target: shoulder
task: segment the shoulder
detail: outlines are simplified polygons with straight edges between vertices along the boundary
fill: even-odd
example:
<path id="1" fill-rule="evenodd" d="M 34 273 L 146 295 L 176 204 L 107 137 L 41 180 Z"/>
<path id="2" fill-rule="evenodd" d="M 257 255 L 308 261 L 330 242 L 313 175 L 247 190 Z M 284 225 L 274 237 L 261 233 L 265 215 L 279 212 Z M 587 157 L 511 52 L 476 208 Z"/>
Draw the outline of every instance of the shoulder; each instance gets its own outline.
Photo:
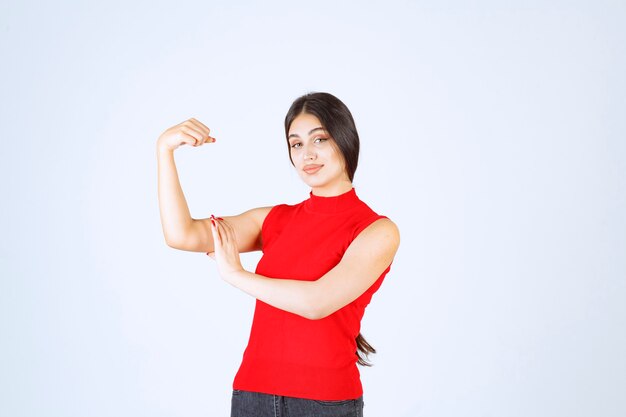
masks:
<path id="1" fill-rule="evenodd" d="M 395 235 L 399 241 L 399 230 L 395 223 L 386 216 L 378 213 L 374 210 L 365 202 L 359 199 L 359 204 L 357 210 L 357 214 L 353 216 L 355 226 L 353 238 L 355 238 L 365 233 L 366 238 L 368 236 L 381 234 Z"/>
<path id="2" fill-rule="evenodd" d="M 397 226 L 393 221 L 386 217 L 381 217 L 375 220 L 360 233 L 358 236 L 369 240 L 383 238 L 392 242 L 399 243 L 400 239 L 400 235 L 399 230 Z"/>
<path id="3" fill-rule="evenodd" d="M 374 252 L 379 253 L 383 252 L 393 256 L 399 247 L 400 241 L 400 233 L 396 224 L 387 217 L 381 217 L 372 222 L 359 233 L 350 246 L 356 248 L 360 251 L 364 251 L 370 253 Z"/>
<path id="4" fill-rule="evenodd" d="M 361 231 L 351 243 L 347 249 L 343 261 L 352 267 L 359 265 L 368 265 L 368 267 L 377 266 L 373 269 L 386 267 L 390 265 L 394 258 L 398 249 L 400 242 L 400 237 L 399 230 L 393 221 L 385 217 L 381 217 L 370 224 Z"/>

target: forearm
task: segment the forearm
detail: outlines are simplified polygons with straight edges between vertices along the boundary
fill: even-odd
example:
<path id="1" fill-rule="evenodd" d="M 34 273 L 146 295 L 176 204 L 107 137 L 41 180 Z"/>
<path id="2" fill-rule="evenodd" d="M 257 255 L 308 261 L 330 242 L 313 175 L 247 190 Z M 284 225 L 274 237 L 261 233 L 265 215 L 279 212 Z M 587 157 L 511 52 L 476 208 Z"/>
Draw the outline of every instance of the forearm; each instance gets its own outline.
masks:
<path id="1" fill-rule="evenodd" d="M 278 279 L 270 278 L 243 270 L 228 273 L 224 279 L 233 286 L 262 301 L 277 308 L 290 312 L 309 319 L 319 319 L 319 305 L 315 298 L 317 282 L 285 279 Z"/>
<path id="2" fill-rule="evenodd" d="M 191 228 L 192 220 L 189 210 L 179 179 L 172 150 L 165 150 L 157 148 L 158 178 L 158 195 L 160 214 L 163 231 L 165 239 L 168 244 L 174 243 L 183 239 L 187 231 Z"/>

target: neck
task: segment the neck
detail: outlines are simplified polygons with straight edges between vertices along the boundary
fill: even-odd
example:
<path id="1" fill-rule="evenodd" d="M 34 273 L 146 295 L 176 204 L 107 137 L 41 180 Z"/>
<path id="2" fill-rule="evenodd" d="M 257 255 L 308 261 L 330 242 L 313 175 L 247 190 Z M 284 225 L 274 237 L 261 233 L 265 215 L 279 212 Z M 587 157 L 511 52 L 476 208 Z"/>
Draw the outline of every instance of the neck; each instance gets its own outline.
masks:
<path id="1" fill-rule="evenodd" d="M 337 196 L 345 193 L 349 191 L 353 188 L 352 182 L 346 179 L 346 180 L 334 184 L 330 184 L 326 186 L 320 187 L 312 187 L 311 191 L 313 195 L 321 197 L 328 197 Z"/>

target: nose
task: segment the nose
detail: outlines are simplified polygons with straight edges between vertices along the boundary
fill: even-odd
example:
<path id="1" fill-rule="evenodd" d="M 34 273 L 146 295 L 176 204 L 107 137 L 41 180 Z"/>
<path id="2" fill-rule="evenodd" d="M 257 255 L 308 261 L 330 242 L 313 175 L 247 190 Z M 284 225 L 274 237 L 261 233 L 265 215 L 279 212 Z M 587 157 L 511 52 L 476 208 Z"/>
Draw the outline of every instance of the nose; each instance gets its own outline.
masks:
<path id="1" fill-rule="evenodd" d="M 309 160 L 313 160 L 316 158 L 316 154 L 313 149 L 307 149 L 309 148 L 305 149 L 303 153 L 305 162 L 306 161 Z"/>

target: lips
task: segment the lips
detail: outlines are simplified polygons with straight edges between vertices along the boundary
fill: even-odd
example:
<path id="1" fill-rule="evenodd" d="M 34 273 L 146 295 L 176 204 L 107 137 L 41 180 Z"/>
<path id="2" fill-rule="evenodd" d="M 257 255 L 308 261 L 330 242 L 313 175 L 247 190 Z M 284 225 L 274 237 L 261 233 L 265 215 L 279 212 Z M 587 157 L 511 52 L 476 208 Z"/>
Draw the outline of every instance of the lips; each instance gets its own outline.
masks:
<path id="1" fill-rule="evenodd" d="M 314 174 L 320 170 L 323 166 L 324 165 L 316 164 L 309 164 L 304 167 L 303 170 L 305 172 L 308 174 Z"/>

